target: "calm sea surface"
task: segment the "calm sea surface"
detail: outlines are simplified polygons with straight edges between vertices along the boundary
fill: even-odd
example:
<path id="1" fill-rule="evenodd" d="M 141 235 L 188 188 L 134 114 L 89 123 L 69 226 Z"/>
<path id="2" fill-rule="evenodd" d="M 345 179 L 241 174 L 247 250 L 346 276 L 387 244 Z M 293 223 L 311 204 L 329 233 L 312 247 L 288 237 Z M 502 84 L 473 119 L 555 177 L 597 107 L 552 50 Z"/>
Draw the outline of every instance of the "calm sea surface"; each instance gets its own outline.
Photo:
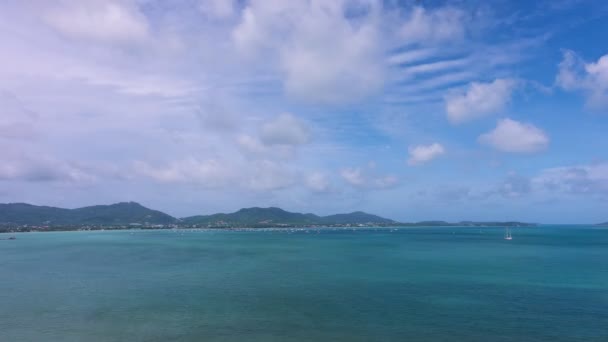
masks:
<path id="1" fill-rule="evenodd" d="M 385 230 L 272 232 L 194 231 L 146 231 L 34 233 L 15 234 L 17 240 L 0 242 L 0 341 L 406 341 L 608 341 L 608 230 L 590 227 L 546 227 L 513 229 L 513 241 L 504 241 L 502 228 L 406 228 L 395 231 Z"/>

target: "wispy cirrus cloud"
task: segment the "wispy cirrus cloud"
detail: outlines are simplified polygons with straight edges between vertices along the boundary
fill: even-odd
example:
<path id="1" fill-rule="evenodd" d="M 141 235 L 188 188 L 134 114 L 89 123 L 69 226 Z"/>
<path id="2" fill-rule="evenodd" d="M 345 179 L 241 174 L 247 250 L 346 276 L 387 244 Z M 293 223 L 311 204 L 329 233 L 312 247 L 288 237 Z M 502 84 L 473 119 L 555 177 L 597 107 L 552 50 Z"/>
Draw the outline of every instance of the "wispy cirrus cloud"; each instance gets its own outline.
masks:
<path id="1" fill-rule="evenodd" d="M 466 12 L 459 8 L 446 6 L 430 10 L 420 6 L 414 6 L 408 13 L 404 22 L 399 30 L 399 35 L 406 44 L 432 44 L 459 41 L 465 38 L 467 25 L 471 21 Z"/>

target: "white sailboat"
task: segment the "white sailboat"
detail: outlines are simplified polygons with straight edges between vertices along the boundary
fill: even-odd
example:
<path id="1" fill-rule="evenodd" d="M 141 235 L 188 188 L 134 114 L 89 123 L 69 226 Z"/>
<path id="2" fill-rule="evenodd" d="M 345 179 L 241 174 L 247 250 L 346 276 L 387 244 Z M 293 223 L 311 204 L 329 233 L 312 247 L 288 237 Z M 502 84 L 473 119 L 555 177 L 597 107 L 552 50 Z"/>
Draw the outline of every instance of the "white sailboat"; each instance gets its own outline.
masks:
<path id="1" fill-rule="evenodd" d="M 505 234 L 504 239 L 507 240 L 512 240 L 512 236 L 511 231 L 507 226 L 505 229 Z"/>

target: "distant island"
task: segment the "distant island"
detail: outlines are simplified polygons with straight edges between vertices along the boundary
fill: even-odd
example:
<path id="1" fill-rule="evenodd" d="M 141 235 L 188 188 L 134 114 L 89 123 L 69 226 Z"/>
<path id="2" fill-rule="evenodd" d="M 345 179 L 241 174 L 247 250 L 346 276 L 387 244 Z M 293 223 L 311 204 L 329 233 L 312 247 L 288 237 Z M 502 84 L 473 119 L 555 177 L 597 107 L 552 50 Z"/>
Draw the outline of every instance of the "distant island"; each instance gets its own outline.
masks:
<path id="1" fill-rule="evenodd" d="M 90 206 L 74 209 L 68 209 L 19 203 L 0 204 L 0 232 L 55 231 L 117 229 L 154 229 L 199 228 L 225 229 L 234 228 L 281 228 L 304 227 L 381 227 L 404 226 L 530 226 L 535 224 L 519 222 L 481 222 L 465 221 L 454 223 L 442 221 L 428 221 L 404 223 L 359 211 L 350 213 L 321 216 L 309 213 L 298 213 L 286 211 L 277 207 L 261 208 L 257 207 L 241 209 L 233 213 L 222 213 L 176 218 L 160 211 L 147 208 L 136 202 L 123 202 L 115 204 Z"/>

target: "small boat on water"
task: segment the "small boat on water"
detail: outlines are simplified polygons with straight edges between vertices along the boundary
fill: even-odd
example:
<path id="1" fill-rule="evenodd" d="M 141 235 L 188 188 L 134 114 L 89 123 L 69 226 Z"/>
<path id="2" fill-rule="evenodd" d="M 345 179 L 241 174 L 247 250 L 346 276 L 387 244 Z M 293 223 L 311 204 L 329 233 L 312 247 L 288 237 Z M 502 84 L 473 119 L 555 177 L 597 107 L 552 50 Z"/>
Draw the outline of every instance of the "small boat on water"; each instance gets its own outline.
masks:
<path id="1" fill-rule="evenodd" d="M 511 231 L 507 226 L 505 229 L 505 234 L 504 239 L 507 240 L 512 240 L 512 236 Z"/>
<path id="2" fill-rule="evenodd" d="M 0 238 L 0 240 L 16 240 L 16 237 L 12 236 L 11 237 L 5 238 Z"/>

